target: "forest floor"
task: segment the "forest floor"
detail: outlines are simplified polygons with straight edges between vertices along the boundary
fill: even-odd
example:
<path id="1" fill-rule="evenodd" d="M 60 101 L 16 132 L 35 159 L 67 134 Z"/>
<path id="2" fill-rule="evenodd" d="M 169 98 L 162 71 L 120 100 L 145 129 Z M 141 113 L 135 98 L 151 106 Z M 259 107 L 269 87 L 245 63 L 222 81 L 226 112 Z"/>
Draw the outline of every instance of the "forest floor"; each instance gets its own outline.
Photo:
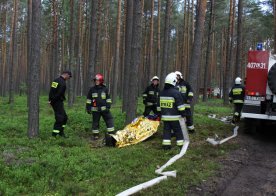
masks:
<path id="1" fill-rule="evenodd" d="M 218 161 L 224 166 L 216 172 L 215 176 L 203 182 L 199 185 L 190 187 L 190 189 L 187 193 L 187 195 L 222 195 L 226 196 L 239 195 L 276 195 L 276 126 L 272 125 L 272 126 L 263 128 L 257 132 L 254 132 L 250 134 L 244 134 L 241 126 L 238 137 L 235 140 L 239 147 L 228 154 L 227 156 L 218 158 Z"/>

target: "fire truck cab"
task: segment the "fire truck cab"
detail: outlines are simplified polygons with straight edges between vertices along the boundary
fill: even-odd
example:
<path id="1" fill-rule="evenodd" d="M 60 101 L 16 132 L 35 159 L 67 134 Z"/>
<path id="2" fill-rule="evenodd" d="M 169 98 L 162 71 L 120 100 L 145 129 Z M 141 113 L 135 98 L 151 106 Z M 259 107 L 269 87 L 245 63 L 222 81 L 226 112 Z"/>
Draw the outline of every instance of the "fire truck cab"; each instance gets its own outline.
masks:
<path id="1" fill-rule="evenodd" d="M 276 122 L 276 56 L 274 56 L 267 51 L 260 50 L 248 51 L 248 61 L 246 69 L 245 86 L 245 94 L 244 105 L 242 110 L 241 117 L 246 121 L 244 121 L 247 125 L 256 126 L 256 122 Z"/>

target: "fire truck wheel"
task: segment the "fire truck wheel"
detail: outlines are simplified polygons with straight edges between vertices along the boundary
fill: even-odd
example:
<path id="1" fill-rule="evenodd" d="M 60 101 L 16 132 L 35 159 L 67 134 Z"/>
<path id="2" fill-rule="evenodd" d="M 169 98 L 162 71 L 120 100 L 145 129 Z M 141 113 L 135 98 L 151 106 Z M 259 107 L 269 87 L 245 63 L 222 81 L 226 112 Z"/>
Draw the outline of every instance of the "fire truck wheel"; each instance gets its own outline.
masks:
<path id="1" fill-rule="evenodd" d="M 268 74 L 268 85 L 271 90 L 273 94 L 276 94 L 276 62 L 271 68 Z"/>

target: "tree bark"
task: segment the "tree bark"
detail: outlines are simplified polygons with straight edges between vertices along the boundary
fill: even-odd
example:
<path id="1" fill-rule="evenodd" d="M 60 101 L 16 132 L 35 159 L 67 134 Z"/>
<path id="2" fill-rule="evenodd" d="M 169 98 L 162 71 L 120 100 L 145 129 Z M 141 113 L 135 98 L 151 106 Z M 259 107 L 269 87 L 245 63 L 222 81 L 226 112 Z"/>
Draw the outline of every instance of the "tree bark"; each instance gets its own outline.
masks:
<path id="1" fill-rule="evenodd" d="M 172 5 L 172 0 L 167 0 L 166 7 L 165 21 L 164 32 L 163 49 L 162 63 L 161 74 L 160 83 L 161 81 L 161 89 L 164 85 L 164 80 L 166 76 L 167 73 L 168 75 L 169 60 L 169 56 L 168 52 L 169 48 L 170 32 L 170 21 Z"/>
<path id="2" fill-rule="evenodd" d="M 120 35 L 121 23 L 121 0 L 118 0 L 117 16 L 116 33 L 116 46 L 115 50 L 114 67 L 113 83 L 112 94 L 113 101 L 114 105 L 116 103 L 118 88 L 119 71 L 120 55 L 120 41 L 121 33 Z"/>
<path id="3" fill-rule="evenodd" d="M 192 53 L 191 62 L 189 69 L 189 75 L 188 80 L 193 87 L 194 91 L 194 101 L 196 104 L 198 97 L 198 93 L 197 93 L 199 88 L 198 85 L 198 76 L 200 65 L 201 54 L 202 46 L 202 38 L 204 34 L 204 26 L 206 11 L 206 4 L 207 4 L 206 0 L 199 0 L 198 3 L 198 9 L 196 19 L 196 24 L 195 35 Z"/>
<path id="4" fill-rule="evenodd" d="M 89 49 L 89 76 L 87 80 L 87 83 L 89 83 L 85 86 L 90 86 L 91 81 L 94 76 L 96 61 L 96 45 L 97 39 L 96 41 L 97 27 L 97 5 L 98 7 L 97 1 L 93 0 L 91 0 L 91 12 L 90 29 L 90 39 L 89 44 L 90 42 Z"/>
<path id="5" fill-rule="evenodd" d="M 210 16 L 208 28 L 208 35 L 206 57 L 205 63 L 204 76 L 204 85 L 203 98 L 203 102 L 205 102 L 207 101 L 209 80 L 210 64 L 210 54 L 212 47 L 211 42 L 212 44 L 212 40 L 213 25 L 214 7 L 214 0 L 210 0 Z M 209 87 L 210 89 L 210 86 Z"/>
<path id="6" fill-rule="evenodd" d="M 157 30 L 157 53 L 156 57 L 157 55 L 156 66 L 157 70 L 156 71 L 158 76 L 161 77 L 161 29 L 160 31 L 161 27 L 160 28 L 161 24 L 161 0 L 158 0 L 158 13 Z"/>
<path id="7" fill-rule="evenodd" d="M 10 58 L 9 77 L 9 102 L 10 104 L 14 103 L 14 67 L 16 66 L 17 48 L 16 32 L 17 24 L 17 19 L 18 5 L 18 1 L 16 0 L 14 0 L 13 14 L 12 21 L 11 38 L 10 45 L 11 43 L 10 52 Z"/>
<path id="8" fill-rule="evenodd" d="M 242 26 L 243 10 L 243 0 L 239 0 L 238 5 L 238 10 L 237 33 L 237 45 L 236 58 L 235 69 L 234 78 L 239 77 L 241 77 L 241 63 L 242 45 L 242 32 L 243 24 Z"/>
<path id="9" fill-rule="evenodd" d="M 128 94 L 129 96 L 129 101 L 127 113 L 126 120 L 127 123 L 131 122 L 136 116 L 137 103 L 138 91 L 138 84 L 137 86 L 138 78 L 138 69 L 141 62 L 141 49 L 142 21 L 142 7 L 141 0 L 134 0 L 133 7 L 133 22 L 132 33 L 133 31 L 131 46 L 131 64 L 130 71 L 131 79 L 129 82 Z"/>
<path id="10" fill-rule="evenodd" d="M 126 30 L 125 35 L 126 33 L 125 40 L 125 50 L 124 69 L 124 82 L 123 89 L 124 87 L 123 96 L 123 104 L 122 111 L 126 111 L 128 109 L 128 105 L 129 101 L 128 102 L 129 97 L 128 86 L 129 86 L 130 76 L 130 70 L 131 52 L 131 46 L 132 34 L 133 16 L 133 0 L 127 0 L 127 13 Z"/>
<path id="11" fill-rule="evenodd" d="M 30 52 L 31 52 L 30 58 L 31 58 L 29 62 L 28 62 L 30 69 L 29 73 L 30 75 L 29 77 L 30 81 L 29 83 L 32 90 L 28 96 L 31 104 L 29 105 L 28 118 L 28 137 L 30 138 L 37 137 L 39 134 L 39 100 L 40 78 L 40 42 L 41 24 L 40 20 L 41 10 L 41 0 L 32 0 L 32 23 L 31 32 L 32 42 L 28 45 L 32 47 L 31 48 Z"/>

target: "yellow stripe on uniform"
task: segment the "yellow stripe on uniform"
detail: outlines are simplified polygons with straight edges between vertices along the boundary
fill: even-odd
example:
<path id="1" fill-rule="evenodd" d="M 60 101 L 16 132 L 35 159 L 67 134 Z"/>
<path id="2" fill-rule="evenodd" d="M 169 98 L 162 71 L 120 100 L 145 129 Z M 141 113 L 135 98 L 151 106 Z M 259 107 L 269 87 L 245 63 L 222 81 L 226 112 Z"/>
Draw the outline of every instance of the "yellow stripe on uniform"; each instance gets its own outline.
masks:
<path id="1" fill-rule="evenodd" d="M 52 82 L 51 87 L 53 88 L 57 88 L 58 84 L 57 82 Z"/>

